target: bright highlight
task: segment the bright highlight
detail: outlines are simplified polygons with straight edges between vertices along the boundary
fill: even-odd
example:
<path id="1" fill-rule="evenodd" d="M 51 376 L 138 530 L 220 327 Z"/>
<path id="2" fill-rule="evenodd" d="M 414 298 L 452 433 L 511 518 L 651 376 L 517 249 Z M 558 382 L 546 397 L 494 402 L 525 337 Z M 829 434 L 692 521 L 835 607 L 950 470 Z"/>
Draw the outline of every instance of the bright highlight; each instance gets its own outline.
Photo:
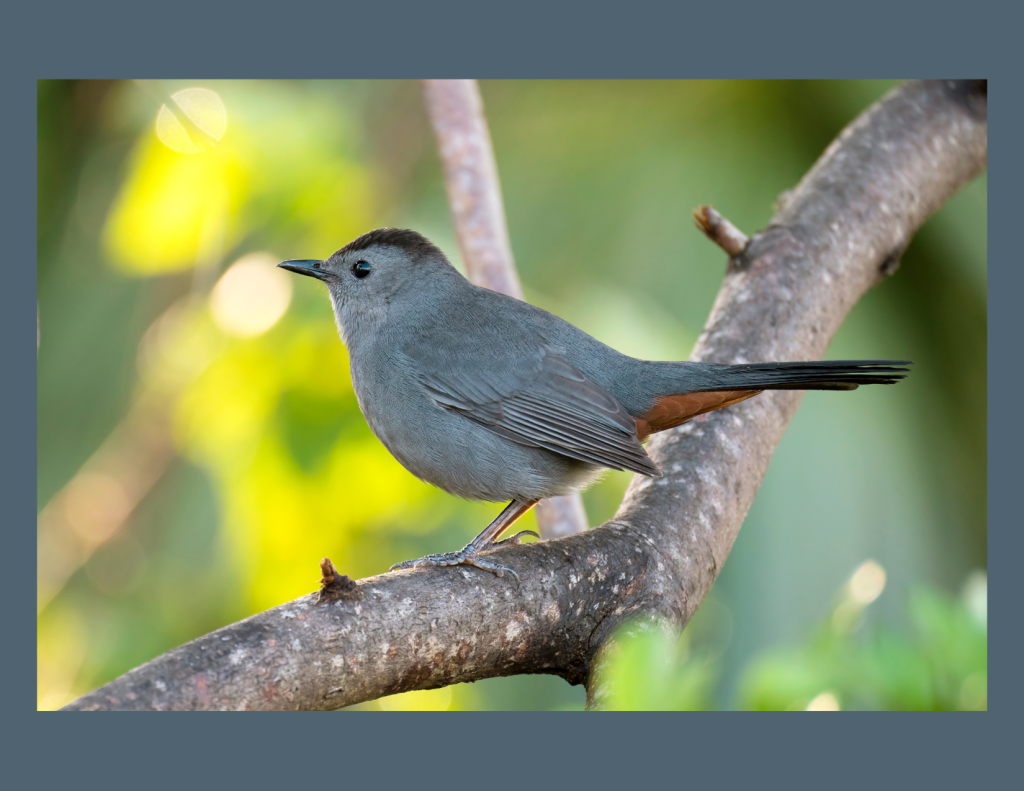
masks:
<path id="1" fill-rule="evenodd" d="M 228 335 L 241 338 L 251 338 L 263 334 L 277 323 L 287 310 L 292 297 L 292 284 L 287 274 L 276 268 L 277 259 L 266 253 L 254 253 L 242 257 L 225 272 L 212 290 L 210 301 L 210 309 L 216 325 Z"/>
<path id="2" fill-rule="evenodd" d="M 860 565 L 852 576 L 849 583 L 849 590 L 851 598 L 860 605 L 865 606 L 876 600 L 884 590 L 887 578 L 884 570 L 876 561 L 869 560 Z"/>
<path id="3" fill-rule="evenodd" d="M 824 691 L 810 701 L 805 710 L 808 711 L 840 711 L 839 702 L 835 694 L 829 691 Z"/>
<path id="4" fill-rule="evenodd" d="M 162 105 L 157 116 L 156 130 L 158 138 L 169 148 L 182 153 L 197 153 L 211 147 L 224 136 L 227 124 L 227 113 L 223 102 L 216 92 L 203 88 L 189 88 L 172 95 L 174 106 Z"/>

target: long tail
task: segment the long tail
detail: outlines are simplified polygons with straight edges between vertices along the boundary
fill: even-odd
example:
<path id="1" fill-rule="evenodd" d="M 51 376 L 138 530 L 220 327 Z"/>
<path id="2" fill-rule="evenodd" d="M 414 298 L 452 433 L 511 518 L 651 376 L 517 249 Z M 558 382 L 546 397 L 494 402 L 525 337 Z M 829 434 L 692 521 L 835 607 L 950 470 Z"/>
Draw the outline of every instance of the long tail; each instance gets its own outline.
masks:
<path id="1" fill-rule="evenodd" d="M 703 371 L 706 382 L 701 382 L 700 390 L 704 391 L 728 389 L 736 390 L 853 390 L 863 384 L 893 384 L 904 378 L 909 372 L 910 361 L 872 360 L 856 361 L 778 362 L 734 365 L 705 365 Z"/>
<path id="2" fill-rule="evenodd" d="M 876 361 L 859 361 L 786 362 L 726 365 L 691 363 L 655 363 L 647 369 L 658 393 L 639 412 L 632 412 L 641 441 L 651 434 L 678 426 L 701 414 L 735 404 L 766 390 L 853 390 L 863 384 L 892 384 L 904 378 L 909 372 L 910 361 Z"/>

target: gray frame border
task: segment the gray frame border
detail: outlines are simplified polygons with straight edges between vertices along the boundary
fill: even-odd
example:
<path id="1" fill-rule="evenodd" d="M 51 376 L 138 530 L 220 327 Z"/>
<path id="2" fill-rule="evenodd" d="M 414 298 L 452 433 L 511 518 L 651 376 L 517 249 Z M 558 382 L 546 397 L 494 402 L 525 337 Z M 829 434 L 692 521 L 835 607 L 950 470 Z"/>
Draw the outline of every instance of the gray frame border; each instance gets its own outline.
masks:
<path id="1" fill-rule="evenodd" d="M 1019 21 L 996 3 L 914 5 L 871 0 L 835 7 L 815 2 L 734 5 L 594 2 L 574 9 L 530 1 L 487 7 L 478 3 L 361 5 L 353 7 L 321 0 L 280 5 L 254 0 L 244 10 L 185 0 L 165 7 L 113 2 L 58 6 L 22 4 L 6 13 L 3 55 L 7 122 L 1 129 L 4 182 L 1 217 L 8 251 L 0 300 L 0 333 L 4 346 L 2 489 L 8 509 L 9 562 L 1 580 L 13 623 L 0 659 L 10 690 L 5 768 L 16 788 L 101 778 L 103 786 L 127 784 L 354 783 L 387 779 L 415 783 L 555 781 L 566 769 L 576 783 L 691 783 L 700 778 L 760 784 L 774 775 L 785 783 L 842 786 L 886 779 L 959 786 L 1008 771 L 1014 704 L 1019 698 L 1020 635 L 1012 628 L 1014 591 L 1009 568 L 1022 540 L 1011 496 L 1022 439 L 1014 408 L 1022 389 L 1014 320 L 1022 276 L 1011 237 L 1021 158 L 1009 135 L 1019 135 L 1021 105 L 1008 99 Z M 853 715 L 811 724 L 807 718 L 754 722 L 754 715 L 628 715 L 630 723 L 591 717 L 571 723 L 534 714 L 449 716 L 443 729 L 412 716 L 345 718 L 298 727 L 282 715 L 230 724 L 164 718 L 141 724 L 113 716 L 84 728 L 32 711 L 34 667 L 34 605 L 35 546 L 30 494 L 35 482 L 35 402 L 32 312 L 35 293 L 35 82 L 37 78 L 149 76 L 284 77 L 884 77 L 892 75 L 990 77 L 998 169 L 990 180 L 990 258 L 989 359 L 1012 361 L 989 371 L 989 494 L 991 599 L 990 687 L 999 690 L 987 715 Z M 304 758 L 324 751 L 328 766 L 306 766 Z M 606 741 L 609 752 L 598 758 L 593 747 Z M 239 761 L 261 746 L 260 760 Z M 488 729 L 466 717 L 490 717 Z"/>

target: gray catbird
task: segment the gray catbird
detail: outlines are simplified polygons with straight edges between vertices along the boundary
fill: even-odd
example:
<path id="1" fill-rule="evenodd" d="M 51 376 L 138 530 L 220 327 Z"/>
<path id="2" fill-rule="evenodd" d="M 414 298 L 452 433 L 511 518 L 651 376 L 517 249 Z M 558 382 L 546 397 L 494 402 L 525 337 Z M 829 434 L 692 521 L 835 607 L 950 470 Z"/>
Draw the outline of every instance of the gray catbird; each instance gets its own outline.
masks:
<path id="1" fill-rule="evenodd" d="M 643 361 L 620 354 L 562 319 L 522 301 L 470 284 L 435 245 L 415 231 L 381 228 L 360 236 L 325 260 L 289 260 L 278 266 L 326 283 L 341 337 L 348 349 L 353 386 L 362 412 L 373 432 L 402 465 L 419 478 L 469 500 L 512 501 L 492 523 L 462 550 L 399 563 L 392 568 L 468 564 L 497 573 L 516 572 L 480 557 L 482 552 L 499 544 L 518 543 L 527 530 L 501 542 L 495 539 L 541 499 L 580 490 L 598 477 L 604 468 L 625 469 L 653 477 L 662 475 L 641 444 L 650 434 L 681 425 L 697 415 L 742 401 L 768 389 L 852 390 L 861 384 L 890 384 L 906 376 L 905 361 L 778 362 L 735 365 Z"/>

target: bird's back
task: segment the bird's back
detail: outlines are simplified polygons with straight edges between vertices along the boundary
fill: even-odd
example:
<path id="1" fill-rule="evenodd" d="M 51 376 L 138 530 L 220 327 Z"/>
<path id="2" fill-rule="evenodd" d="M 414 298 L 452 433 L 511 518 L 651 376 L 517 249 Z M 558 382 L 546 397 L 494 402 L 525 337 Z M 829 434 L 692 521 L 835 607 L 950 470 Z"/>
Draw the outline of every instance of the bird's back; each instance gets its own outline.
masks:
<path id="1" fill-rule="evenodd" d="M 656 398 L 671 392 L 698 387 L 703 383 L 705 365 L 687 362 L 655 362 L 637 359 L 621 353 L 556 315 L 528 303 L 486 289 L 473 287 L 476 292 L 474 301 L 477 313 L 471 318 L 466 316 L 466 329 L 486 322 L 495 334 L 509 339 L 509 344 L 523 354 L 539 345 L 545 345 L 555 351 L 583 373 L 587 378 L 608 392 L 635 418 L 647 412 Z"/>

